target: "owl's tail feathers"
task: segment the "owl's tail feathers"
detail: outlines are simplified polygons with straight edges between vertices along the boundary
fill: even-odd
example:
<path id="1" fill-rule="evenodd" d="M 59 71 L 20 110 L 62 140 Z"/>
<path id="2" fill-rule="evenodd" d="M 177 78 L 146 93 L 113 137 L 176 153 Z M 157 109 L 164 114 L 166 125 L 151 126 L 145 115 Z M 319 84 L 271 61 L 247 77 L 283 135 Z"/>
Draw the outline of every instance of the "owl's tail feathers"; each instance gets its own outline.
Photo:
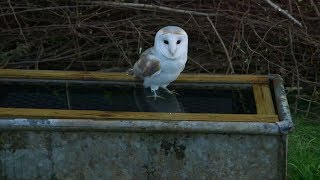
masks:
<path id="1" fill-rule="evenodd" d="M 136 74 L 135 74 L 133 69 L 131 68 L 126 71 L 127 75 L 130 75 L 134 77 L 135 78 L 139 79 L 137 75 L 136 77 Z"/>
<path id="2" fill-rule="evenodd" d="M 134 72 L 132 68 L 131 68 L 126 71 L 127 75 L 131 75 L 134 76 Z"/>

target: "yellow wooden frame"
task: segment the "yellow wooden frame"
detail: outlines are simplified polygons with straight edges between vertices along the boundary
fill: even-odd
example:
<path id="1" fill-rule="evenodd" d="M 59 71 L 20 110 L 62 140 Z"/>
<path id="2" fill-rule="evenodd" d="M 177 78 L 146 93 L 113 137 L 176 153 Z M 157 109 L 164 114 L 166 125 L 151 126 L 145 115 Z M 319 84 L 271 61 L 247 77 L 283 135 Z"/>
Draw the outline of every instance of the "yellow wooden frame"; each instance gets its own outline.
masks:
<path id="1" fill-rule="evenodd" d="M 254 84 L 253 87 L 254 94 L 256 105 L 257 110 L 257 114 L 266 114 L 270 115 L 275 114 L 275 112 L 271 94 L 270 90 L 269 85 L 265 84 Z"/>
<path id="2" fill-rule="evenodd" d="M 268 76 L 252 75 L 222 75 L 200 74 L 183 74 L 174 82 L 179 83 L 240 83 L 253 84 L 253 89 L 257 110 L 257 114 L 222 114 L 200 113 L 170 113 L 148 112 L 125 112 L 107 111 L 85 110 L 70 110 L 48 109 L 13 108 L 0 108 L 0 118 L 39 118 L 62 119 L 82 119 L 105 120 L 156 120 L 179 121 L 183 120 L 190 121 L 210 121 L 233 122 L 270 122 L 270 123 L 279 121 L 274 109 L 274 108 L 269 87 L 269 80 Z M 133 77 L 123 73 L 88 72 L 74 71 L 27 70 L 5 69 L 0 69 L 0 78 L 11 79 L 31 79 L 54 80 L 68 80 L 121 81 L 136 81 Z"/>
<path id="3" fill-rule="evenodd" d="M 107 81 L 137 81 L 132 76 L 125 73 L 117 72 L 104 72 L 90 71 L 92 72 L 84 71 L 64 71 L 42 70 L 28 70 L 6 69 L 0 69 L 0 78 L 28 79 L 34 79 L 57 80 L 84 80 Z M 205 82 L 212 83 L 245 83 L 266 84 L 270 82 L 268 76 L 258 75 L 222 75 L 200 74 L 181 74 L 175 82 L 180 83 L 201 83 Z"/>
<path id="4" fill-rule="evenodd" d="M 18 108 L 0 108 L 0 117 L 15 117 L 22 118 L 26 117 L 37 118 L 72 119 L 82 119 L 105 120 L 158 120 L 179 121 L 183 120 L 188 121 L 219 121 L 242 122 L 277 122 L 277 115 L 250 114 L 221 114 L 199 113 L 177 113 L 143 112 L 122 112 L 108 111 L 86 110 L 71 110 L 49 109 L 40 109 Z"/>

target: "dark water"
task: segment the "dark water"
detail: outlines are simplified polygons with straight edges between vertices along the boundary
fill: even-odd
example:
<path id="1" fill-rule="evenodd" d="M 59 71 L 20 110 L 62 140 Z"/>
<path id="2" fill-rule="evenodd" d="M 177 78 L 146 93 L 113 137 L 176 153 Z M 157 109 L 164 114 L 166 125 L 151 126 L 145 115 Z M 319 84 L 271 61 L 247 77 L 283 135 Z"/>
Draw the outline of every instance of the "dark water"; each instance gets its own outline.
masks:
<path id="1" fill-rule="evenodd" d="M 141 112 L 179 112 L 202 113 L 225 113 L 248 114 L 255 114 L 256 110 L 255 105 L 252 87 L 243 88 L 227 87 L 204 88 L 171 86 L 169 89 L 174 89 L 179 95 L 172 95 L 161 89 L 158 91 L 158 95 L 164 97 L 155 99 L 147 96 L 152 95 L 150 89 L 146 89 L 138 85 L 136 87 L 123 85 L 89 84 L 81 84 L 49 83 L 45 84 L 35 83 L 13 82 L 0 82 L 0 107 L 25 108 L 65 109 L 84 110 L 126 111 Z"/>

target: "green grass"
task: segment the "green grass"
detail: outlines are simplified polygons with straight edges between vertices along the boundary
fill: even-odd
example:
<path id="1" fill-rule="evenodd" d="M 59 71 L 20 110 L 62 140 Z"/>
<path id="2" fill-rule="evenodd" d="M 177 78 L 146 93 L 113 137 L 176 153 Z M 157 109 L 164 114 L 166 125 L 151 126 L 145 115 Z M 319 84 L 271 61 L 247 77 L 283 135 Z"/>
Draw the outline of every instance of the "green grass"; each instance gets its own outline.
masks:
<path id="1" fill-rule="evenodd" d="M 320 180 L 320 122 L 311 122 L 306 120 L 302 117 L 295 117 L 295 127 L 294 131 L 290 133 L 289 137 L 288 148 L 288 179 L 297 180 Z"/>

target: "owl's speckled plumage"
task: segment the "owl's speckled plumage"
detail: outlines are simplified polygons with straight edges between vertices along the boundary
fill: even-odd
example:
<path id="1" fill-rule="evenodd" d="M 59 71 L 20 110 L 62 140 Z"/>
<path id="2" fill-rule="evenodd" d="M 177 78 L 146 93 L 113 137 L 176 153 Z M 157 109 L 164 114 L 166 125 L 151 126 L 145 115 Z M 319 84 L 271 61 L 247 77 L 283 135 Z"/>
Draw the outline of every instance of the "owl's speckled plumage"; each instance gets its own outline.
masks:
<path id="1" fill-rule="evenodd" d="M 167 87 L 170 83 L 177 79 L 177 78 L 183 70 L 185 66 L 187 60 L 188 44 L 188 36 L 186 32 L 181 28 L 176 26 L 166 26 L 158 31 L 155 37 L 154 46 L 148 49 L 142 53 L 139 60 L 135 64 L 132 70 L 135 77 L 145 80 L 143 84 L 145 88 L 150 88 L 153 93 L 155 98 L 158 97 L 156 92 L 160 87 L 165 89 L 170 92 Z"/>

